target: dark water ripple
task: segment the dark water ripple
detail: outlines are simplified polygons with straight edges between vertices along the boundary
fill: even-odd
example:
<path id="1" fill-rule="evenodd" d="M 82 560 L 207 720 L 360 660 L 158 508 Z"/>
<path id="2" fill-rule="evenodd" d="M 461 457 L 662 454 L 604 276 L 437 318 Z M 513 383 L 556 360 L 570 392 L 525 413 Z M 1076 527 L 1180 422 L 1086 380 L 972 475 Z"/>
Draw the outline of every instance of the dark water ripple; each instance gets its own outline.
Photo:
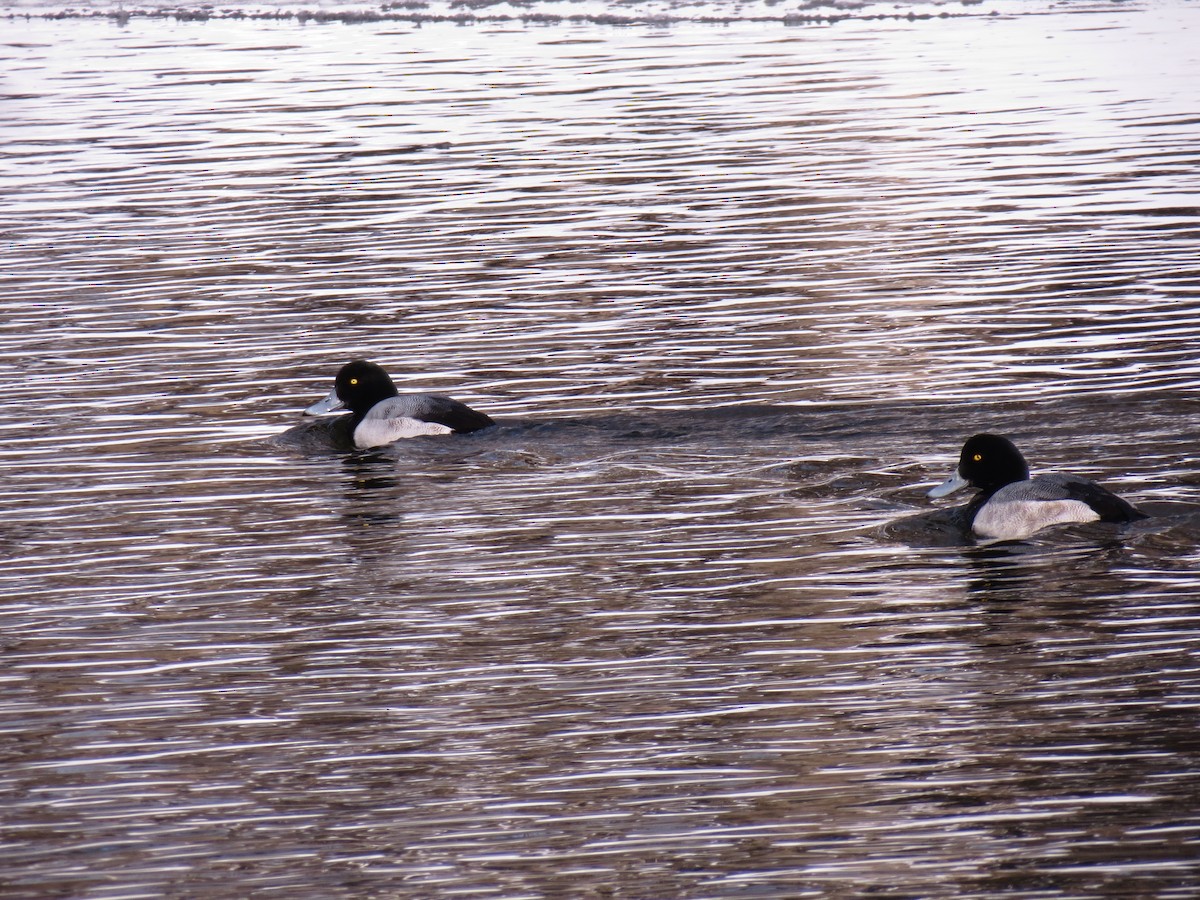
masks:
<path id="1" fill-rule="evenodd" d="M 861 18 L 829 27 L 781 29 L 747 14 L 731 27 L 300 25 L 295 22 L 16 19 L 2 49 L 6 146 L 0 151 L 1 417 L 0 769 L 5 897 L 442 896 L 813 897 L 1192 897 L 1197 893 L 1200 479 L 1195 472 L 1197 357 L 1196 12 L 1186 3 L 1089 4 L 927 21 Z M 1012 433 L 1038 468 L 1073 467 L 1157 513 L 1126 530 L 1081 525 L 1010 545 L 967 546 L 912 521 L 972 430 Z M 275 441 L 352 354 L 378 358 L 407 387 L 448 391 L 497 416 L 498 429 L 347 458 Z"/>

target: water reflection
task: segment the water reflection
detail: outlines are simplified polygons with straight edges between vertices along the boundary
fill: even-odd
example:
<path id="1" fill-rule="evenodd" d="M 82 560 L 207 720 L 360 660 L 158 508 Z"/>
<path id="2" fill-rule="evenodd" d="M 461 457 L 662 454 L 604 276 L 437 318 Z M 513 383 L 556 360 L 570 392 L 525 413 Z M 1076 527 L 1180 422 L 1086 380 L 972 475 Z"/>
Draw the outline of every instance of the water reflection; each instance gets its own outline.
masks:
<path id="1" fill-rule="evenodd" d="M 1064 529 L 1055 535 L 1059 540 L 1048 555 L 1044 546 L 1023 542 L 1005 542 L 970 548 L 966 553 L 972 575 L 966 586 L 973 597 L 989 605 L 1023 604 L 1039 606 L 1044 597 L 1066 597 L 1085 608 L 1094 597 L 1081 596 L 1077 582 L 1088 586 L 1100 597 L 1121 596 L 1129 586 L 1114 569 L 1114 563 L 1119 562 L 1123 547 L 1120 536 L 1115 529 L 1096 527 L 1081 537 L 1086 543 L 1080 546 L 1061 542 Z"/>
<path id="2" fill-rule="evenodd" d="M 347 549 L 352 557 L 360 561 L 379 551 L 381 536 L 402 537 L 404 499 L 399 495 L 400 483 L 394 460 L 379 452 L 358 452 L 347 456 L 344 463 L 344 497 L 341 518 Z M 395 542 L 392 552 L 402 546 L 402 542 Z"/>

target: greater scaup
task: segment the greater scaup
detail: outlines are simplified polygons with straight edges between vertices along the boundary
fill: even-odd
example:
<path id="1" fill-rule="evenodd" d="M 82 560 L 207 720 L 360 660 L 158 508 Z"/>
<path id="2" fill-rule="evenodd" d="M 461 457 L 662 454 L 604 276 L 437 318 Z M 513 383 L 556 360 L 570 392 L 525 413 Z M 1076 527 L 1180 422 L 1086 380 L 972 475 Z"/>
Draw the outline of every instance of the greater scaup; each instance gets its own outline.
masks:
<path id="1" fill-rule="evenodd" d="M 418 436 L 473 432 L 495 424 L 490 417 L 448 397 L 432 394 L 416 394 L 400 395 L 395 385 L 383 368 L 366 360 L 355 360 L 342 367 L 336 376 L 334 388 L 326 398 L 308 407 L 304 412 L 306 416 L 316 416 L 345 407 L 351 414 L 344 417 L 355 447 L 363 449 L 385 445 L 401 439 Z"/>
<path id="2" fill-rule="evenodd" d="M 1050 525 L 1099 521 L 1125 523 L 1148 517 L 1128 502 L 1088 479 L 1073 475 L 1047 474 L 1030 478 L 1026 461 L 1012 441 L 999 435 L 983 433 L 972 436 L 963 446 L 957 471 L 949 480 L 928 492 L 929 497 L 942 497 L 968 485 L 980 490 L 963 512 L 966 527 L 978 537 L 996 540 L 1021 540 Z"/>

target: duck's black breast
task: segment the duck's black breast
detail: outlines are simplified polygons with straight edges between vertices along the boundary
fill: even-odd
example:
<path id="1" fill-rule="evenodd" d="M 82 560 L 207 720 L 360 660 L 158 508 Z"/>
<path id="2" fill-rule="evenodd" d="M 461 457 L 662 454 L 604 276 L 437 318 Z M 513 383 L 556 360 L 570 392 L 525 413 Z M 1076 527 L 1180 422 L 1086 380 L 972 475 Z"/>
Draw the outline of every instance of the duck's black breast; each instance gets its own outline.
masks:
<path id="1" fill-rule="evenodd" d="M 325 417 L 303 421 L 270 439 L 270 443 L 305 453 L 322 454 L 332 452 L 348 452 L 356 449 L 353 434 L 356 423 L 353 415 L 348 414 L 336 417 Z"/>

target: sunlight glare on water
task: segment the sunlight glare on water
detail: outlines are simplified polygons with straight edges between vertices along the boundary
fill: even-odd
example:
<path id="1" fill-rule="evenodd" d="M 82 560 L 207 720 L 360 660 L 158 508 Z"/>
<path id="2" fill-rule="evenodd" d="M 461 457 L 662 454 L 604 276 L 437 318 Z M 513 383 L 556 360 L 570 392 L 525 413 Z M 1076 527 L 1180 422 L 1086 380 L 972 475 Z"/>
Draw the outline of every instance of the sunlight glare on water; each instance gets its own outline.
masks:
<path id="1" fill-rule="evenodd" d="M 5 146 L 0 156 L 0 366 L 4 372 L 0 600 L 3 880 L 5 897 L 447 896 L 1188 898 L 1200 891 L 1196 719 L 1200 706 L 1196 465 L 1199 121 L 1194 111 L 1200 10 L 1183 2 L 1044 4 L 531 7 L 525 19 L 484 3 L 446 23 L 432 4 L 322 18 L 280 4 L 267 12 L 12 7 L 1 48 Z M 1126 527 L 1085 524 L 991 546 L 919 531 L 907 517 L 935 508 L 924 491 L 950 474 L 965 436 L 984 429 L 1012 435 L 1037 471 L 1064 468 L 1095 478 L 1156 515 Z M 495 429 L 348 454 L 279 438 L 354 356 L 378 360 L 404 389 L 445 391 L 498 419 Z"/>

